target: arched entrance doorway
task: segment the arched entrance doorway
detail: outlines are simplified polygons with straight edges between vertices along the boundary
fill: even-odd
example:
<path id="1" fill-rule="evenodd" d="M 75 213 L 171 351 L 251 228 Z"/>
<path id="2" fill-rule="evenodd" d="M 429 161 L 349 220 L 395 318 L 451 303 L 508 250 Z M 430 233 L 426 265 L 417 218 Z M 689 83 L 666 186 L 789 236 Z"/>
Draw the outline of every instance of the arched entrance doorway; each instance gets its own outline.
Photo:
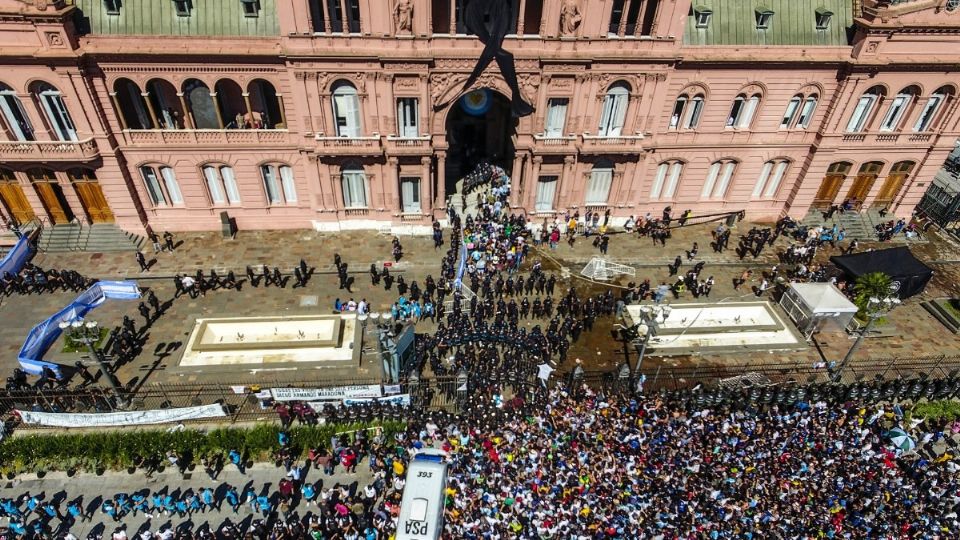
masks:
<path id="1" fill-rule="evenodd" d="M 479 163 L 485 161 L 501 167 L 510 174 L 515 151 L 514 140 L 518 119 L 512 117 L 509 99 L 494 90 L 485 88 L 468 93 L 459 99 L 452 105 L 446 121 L 446 135 L 449 148 L 447 156 L 445 185 L 447 194 L 458 192 L 457 183 Z"/>

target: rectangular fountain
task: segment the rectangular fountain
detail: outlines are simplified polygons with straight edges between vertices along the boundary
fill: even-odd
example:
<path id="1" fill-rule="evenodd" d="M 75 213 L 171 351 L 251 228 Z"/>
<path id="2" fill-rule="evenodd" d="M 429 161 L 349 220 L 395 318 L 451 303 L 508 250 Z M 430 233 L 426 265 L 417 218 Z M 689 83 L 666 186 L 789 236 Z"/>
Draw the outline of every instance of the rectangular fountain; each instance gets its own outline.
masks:
<path id="1" fill-rule="evenodd" d="M 708 353 L 730 353 L 772 350 L 796 350 L 806 348 L 806 341 L 769 302 L 738 302 L 719 304 L 670 304 L 670 315 L 656 325 L 656 335 L 650 338 L 646 351 L 647 355 L 675 356 Z M 625 324 L 631 325 L 642 321 L 641 305 L 626 306 Z"/>
<path id="2" fill-rule="evenodd" d="M 197 320 L 179 365 L 185 367 L 229 366 L 250 367 L 261 365 L 316 363 L 325 364 L 334 367 L 346 367 L 359 365 L 358 325 L 355 314 L 338 315 L 318 315 L 279 317 L 208 318 Z"/>

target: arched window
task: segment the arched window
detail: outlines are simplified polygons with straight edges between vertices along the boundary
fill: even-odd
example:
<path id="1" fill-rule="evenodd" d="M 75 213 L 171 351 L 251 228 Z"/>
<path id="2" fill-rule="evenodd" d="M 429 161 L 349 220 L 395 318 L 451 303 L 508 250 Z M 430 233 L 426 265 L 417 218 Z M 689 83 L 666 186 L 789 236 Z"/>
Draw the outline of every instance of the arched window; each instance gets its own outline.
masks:
<path id="1" fill-rule="evenodd" d="M 589 206 L 598 206 L 607 205 L 610 190 L 612 183 L 614 168 L 613 163 L 607 160 L 601 160 L 593 166 L 589 179 L 586 191 L 585 200 L 585 204 Z"/>
<path id="2" fill-rule="evenodd" d="M 4 123 L 3 127 L 7 132 L 10 139 L 20 141 L 31 141 L 35 140 L 33 128 L 24 109 L 21 101 L 14 90 L 10 87 L 0 83 L 0 113 L 2 113 Z"/>
<path id="3" fill-rule="evenodd" d="M 688 96 L 684 95 L 679 95 L 675 102 L 672 114 L 670 119 L 669 128 L 674 129 L 678 128 L 680 124 L 680 121 L 686 108 L 688 101 Z"/>
<path id="4" fill-rule="evenodd" d="M 355 138 L 361 136 L 361 119 L 358 93 L 354 86 L 344 81 L 335 83 L 332 98 L 336 136 L 341 137 Z"/>
<path id="5" fill-rule="evenodd" d="M 800 108 L 802 101 L 802 96 L 799 95 L 792 97 L 784 114 L 780 127 L 782 128 L 788 128 L 793 125 L 793 123 Z"/>
<path id="6" fill-rule="evenodd" d="M 620 81 L 613 84 L 608 90 L 604 98 L 600 121 L 598 134 L 602 137 L 617 137 L 621 135 L 626 115 L 630 91 L 629 86 L 624 82 Z"/>
<path id="7" fill-rule="evenodd" d="M 141 129 L 154 129 L 154 124 L 148 112 L 147 106 L 140 89 L 134 82 L 128 79 L 118 79 L 114 85 L 116 104 L 119 109 L 118 114 L 126 129 L 136 130 Z"/>
<path id="8" fill-rule="evenodd" d="M 293 170 L 290 166 L 282 164 L 265 164 L 260 167 L 265 192 L 267 200 L 270 205 L 294 205 L 297 201 L 297 195 L 294 177 Z"/>
<path id="9" fill-rule="evenodd" d="M 210 199 L 213 205 L 220 205 L 229 204 L 231 205 L 240 204 L 241 200 L 233 169 L 228 166 L 224 166 L 207 165 L 202 168 L 203 175 L 206 181 Z"/>
<path id="10" fill-rule="evenodd" d="M 891 131 L 898 130 L 902 119 L 906 114 L 918 92 L 917 87 L 908 87 L 901 90 L 893 99 L 880 125 L 880 131 Z"/>
<path id="11" fill-rule="evenodd" d="M 146 86 L 148 97 L 158 118 L 160 128 L 169 130 L 182 129 L 186 126 L 184 118 L 185 117 L 176 88 L 168 81 L 161 79 L 149 80 Z"/>
<path id="12" fill-rule="evenodd" d="M 252 109 L 252 125 L 265 129 L 286 129 L 285 111 L 283 110 L 282 97 L 278 95 L 272 83 L 262 79 L 257 79 L 250 82 L 248 86 L 249 97 Z"/>
<path id="13" fill-rule="evenodd" d="M 358 164 L 353 163 L 344 166 L 341 171 L 341 183 L 343 194 L 344 207 L 348 209 L 353 208 L 368 208 L 368 191 L 369 193 L 367 178 L 362 167 Z"/>
<path id="14" fill-rule="evenodd" d="M 892 165 L 888 174 L 873 202 L 873 206 L 883 208 L 888 207 L 896 199 L 905 183 L 917 164 L 912 161 L 901 161 Z"/>
<path id="15" fill-rule="evenodd" d="M 658 167 L 652 184 L 650 196 L 651 200 L 671 200 L 675 195 L 683 167 L 683 162 L 674 160 L 662 162 Z"/>
<path id="16" fill-rule="evenodd" d="M 781 184 L 790 163 L 788 160 L 779 159 L 775 160 L 767 161 L 763 166 L 752 193 L 751 197 L 755 199 L 761 198 L 766 199 L 773 198 L 776 194 Z"/>
<path id="17" fill-rule="evenodd" d="M 172 168 L 167 166 L 141 166 L 140 171 L 153 206 L 160 207 L 183 204 L 183 198 L 174 172 Z"/>
<path id="18" fill-rule="evenodd" d="M 31 85 L 31 90 L 43 111 L 51 133 L 60 141 L 78 141 L 75 127 L 64 102 L 63 97 L 59 90 L 45 82 L 38 82 Z"/>
<path id="19" fill-rule="evenodd" d="M 797 122 L 797 127 L 803 129 L 807 128 L 812 120 L 818 101 L 818 96 L 815 94 L 809 96 L 804 100 L 804 104 Z"/>
<path id="20" fill-rule="evenodd" d="M 196 79 L 189 79 L 184 83 L 183 88 L 187 103 L 196 129 L 224 129 L 224 122 L 218 113 L 209 89 L 205 83 Z"/>
<path id="21" fill-rule="evenodd" d="M 867 124 L 869 119 L 872 115 L 875 105 L 883 93 L 883 88 L 879 86 L 874 86 L 866 91 L 859 100 L 847 124 L 846 131 L 852 133 L 859 132 L 863 130 Z"/>
<path id="22" fill-rule="evenodd" d="M 226 129 L 242 129 L 248 126 L 249 121 L 252 128 L 256 125 L 252 120 L 252 116 L 247 109 L 243 91 L 235 81 L 228 79 L 223 79 L 216 82 L 214 87 L 216 94 L 216 99 L 219 106 L 219 110 L 223 117 L 223 122 Z"/>
<path id="23" fill-rule="evenodd" d="M 943 86 L 934 91 L 928 100 L 918 117 L 912 131 L 919 132 L 927 131 L 935 127 L 937 116 L 942 106 L 946 101 L 948 96 L 952 94 L 952 88 L 948 86 Z"/>
<path id="24" fill-rule="evenodd" d="M 701 195 L 701 199 L 719 199 L 723 198 L 732 179 L 738 162 L 731 160 L 720 160 L 712 163 L 702 190 Z"/>
<path id="25" fill-rule="evenodd" d="M 749 97 L 744 94 L 740 94 L 735 99 L 732 105 L 731 110 L 726 123 L 726 127 L 739 128 L 748 128 L 752 122 L 755 113 L 760 103 L 760 94 L 755 94 Z"/>
<path id="26" fill-rule="evenodd" d="M 614 0 L 608 32 L 608 37 L 616 37 L 631 36 L 635 35 L 642 5 L 642 0 Z"/>

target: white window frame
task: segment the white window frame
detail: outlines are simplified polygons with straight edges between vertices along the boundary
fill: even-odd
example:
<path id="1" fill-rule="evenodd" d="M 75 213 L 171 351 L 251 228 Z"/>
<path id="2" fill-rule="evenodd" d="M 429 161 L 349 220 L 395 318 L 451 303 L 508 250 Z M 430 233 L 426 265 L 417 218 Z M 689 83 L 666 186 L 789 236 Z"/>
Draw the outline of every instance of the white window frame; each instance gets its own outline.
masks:
<path id="1" fill-rule="evenodd" d="M 683 167 L 683 163 L 679 161 L 667 161 L 659 164 L 654 180 L 651 187 L 650 200 L 669 200 L 674 197 L 679 180 Z"/>
<path id="2" fill-rule="evenodd" d="M 898 93 L 891 102 L 879 128 L 879 131 L 888 132 L 894 131 L 898 129 L 902 118 L 910 104 L 913 95 L 909 93 Z"/>
<path id="3" fill-rule="evenodd" d="M 361 122 L 359 98 L 356 88 L 348 84 L 343 84 L 335 89 L 331 98 L 333 106 L 334 122 L 336 137 L 357 138 L 361 136 Z"/>
<path id="4" fill-rule="evenodd" d="M 418 98 L 412 97 L 402 97 L 397 99 L 397 114 L 398 136 L 402 138 L 416 138 L 420 136 L 419 127 L 419 107 Z"/>
<path id="5" fill-rule="evenodd" d="M 694 129 L 698 128 L 699 124 L 705 104 L 705 100 L 704 96 L 699 94 L 692 97 L 687 107 L 688 111 L 683 123 L 683 129 Z"/>
<path id="6" fill-rule="evenodd" d="M 547 104 L 547 114 L 545 119 L 544 134 L 547 137 L 563 137 L 565 125 L 567 111 L 569 106 L 569 98 L 549 98 Z"/>
<path id="7" fill-rule="evenodd" d="M 764 163 L 763 167 L 751 195 L 752 199 L 769 199 L 774 197 L 782 182 L 790 162 L 786 160 L 772 160 Z"/>
<path id="8" fill-rule="evenodd" d="M 708 174 L 701 192 L 701 199 L 717 199 L 722 198 L 725 194 L 736 168 L 737 162 L 732 160 L 722 160 L 713 163 L 708 171 Z"/>
<path id="9" fill-rule="evenodd" d="M 400 178 L 401 207 L 404 214 L 422 214 L 422 206 L 420 188 L 421 190 L 421 178 L 416 176 L 405 176 Z"/>
<path id="10" fill-rule="evenodd" d="M 798 117 L 796 127 L 803 129 L 807 129 L 811 122 L 818 103 L 818 95 L 810 95 L 803 101 L 803 106 Z"/>
<path id="11" fill-rule="evenodd" d="M 704 29 L 709 27 L 712 17 L 713 12 L 709 10 L 695 10 L 694 13 L 695 20 L 695 24 L 696 28 Z"/>
<path id="12" fill-rule="evenodd" d="M 232 168 L 228 166 L 204 165 L 201 170 L 206 181 L 211 201 L 214 206 L 229 205 L 237 205 L 241 203 L 240 195 L 235 176 Z"/>
<path id="13" fill-rule="evenodd" d="M 346 169 L 341 172 L 341 186 L 343 194 L 343 199 L 344 207 L 348 209 L 364 209 L 368 208 L 369 201 L 368 190 L 368 180 L 364 171 L 360 169 Z"/>
<path id="14" fill-rule="evenodd" d="M 946 100 L 946 95 L 942 93 L 933 93 L 930 97 L 919 115 L 913 127 L 913 132 L 921 132 L 928 131 L 932 126 L 941 105 Z"/>
<path id="15" fill-rule="evenodd" d="M 615 84 L 608 89 L 604 98 L 598 131 L 599 137 L 617 137 L 621 136 L 625 121 L 627 110 L 629 103 L 629 90 L 625 87 L 619 84 Z"/>
<path id="16" fill-rule="evenodd" d="M 535 212 L 552 212 L 554 209 L 554 204 L 556 193 L 556 189 L 559 182 L 559 177 L 555 175 L 541 175 L 538 179 L 535 197 Z"/>
<path id="17" fill-rule="evenodd" d="M 780 126 L 781 129 L 789 129 L 793 124 L 794 120 L 795 120 L 803 102 L 801 96 L 797 95 L 792 98 L 789 102 L 786 110 L 783 116 Z"/>
<path id="18" fill-rule="evenodd" d="M 296 190 L 292 167 L 282 164 L 269 163 L 259 166 L 266 203 L 271 206 L 294 205 L 297 201 Z"/>
<path id="19" fill-rule="evenodd" d="M 586 187 L 585 202 L 586 206 L 604 206 L 608 204 L 609 197 L 613 179 L 614 171 L 614 167 L 595 167 L 591 170 L 589 179 Z"/>
<path id="20" fill-rule="evenodd" d="M 160 207 L 177 206 L 183 204 L 183 198 L 173 168 L 166 166 L 160 166 L 144 165 L 139 168 L 143 179 L 146 186 L 148 195 L 154 207 Z"/>
<path id="21" fill-rule="evenodd" d="M 49 124 L 58 140 L 63 141 L 75 142 L 78 141 L 77 133 L 73 122 L 67 109 L 61 92 L 51 87 L 47 88 L 38 92 L 37 96 Z"/>
<path id="22" fill-rule="evenodd" d="M 860 97 L 854 110 L 849 119 L 846 129 L 847 133 L 857 133 L 863 131 L 867 121 L 871 115 L 873 109 L 879 97 L 879 94 L 865 94 Z"/>
<path id="23" fill-rule="evenodd" d="M 747 99 L 740 112 L 739 118 L 736 127 L 739 129 L 749 128 L 759 107 L 760 101 L 760 96 L 755 94 Z"/>
<path id="24" fill-rule="evenodd" d="M 685 94 L 677 97 L 674 104 L 671 117 L 669 123 L 669 129 L 676 129 L 679 127 L 688 103 L 688 98 Z"/>
<path id="25" fill-rule="evenodd" d="M 20 99 L 13 90 L 0 90 L 0 113 L 2 113 L 7 127 L 14 138 L 18 141 L 35 141 L 34 129 Z M 19 113 L 21 120 L 16 119 Z"/>

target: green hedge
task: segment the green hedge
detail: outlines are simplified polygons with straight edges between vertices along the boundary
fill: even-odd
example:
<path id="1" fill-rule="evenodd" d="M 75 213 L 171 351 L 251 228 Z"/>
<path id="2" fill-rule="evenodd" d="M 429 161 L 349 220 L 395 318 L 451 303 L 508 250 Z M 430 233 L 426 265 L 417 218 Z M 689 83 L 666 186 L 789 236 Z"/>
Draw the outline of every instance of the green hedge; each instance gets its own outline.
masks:
<path id="1" fill-rule="evenodd" d="M 917 403 L 912 410 L 912 416 L 930 419 L 937 419 L 956 420 L 960 419 L 960 401 L 952 400 L 940 400 L 938 401 L 928 401 Z"/>
<path id="2" fill-rule="evenodd" d="M 165 430 L 118 430 L 95 433 L 49 435 L 32 435 L 8 438 L 0 444 L 0 473 L 4 474 L 55 470 L 92 471 L 100 469 L 123 469 L 131 467 L 135 456 L 147 458 L 163 458 L 167 451 L 174 450 L 184 463 L 198 463 L 202 456 L 226 455 L 231 449 L 240 449 L 249 460 L 258 461 L 268 460 L 279 449 L 278 438 L 280 426 L 276 424 L 258 424 L 250 428 L 220 428 L 209 431 L 187 430 L 170 432 Z M 329 448 L 331 438 L 337 433 L 372 427 L 382 427 L 388 438 L 405 428 L 402 422 L 375 422 L 294 427 L 288 430 L 295 455 L 303 456 L 313 447 Z"/>

